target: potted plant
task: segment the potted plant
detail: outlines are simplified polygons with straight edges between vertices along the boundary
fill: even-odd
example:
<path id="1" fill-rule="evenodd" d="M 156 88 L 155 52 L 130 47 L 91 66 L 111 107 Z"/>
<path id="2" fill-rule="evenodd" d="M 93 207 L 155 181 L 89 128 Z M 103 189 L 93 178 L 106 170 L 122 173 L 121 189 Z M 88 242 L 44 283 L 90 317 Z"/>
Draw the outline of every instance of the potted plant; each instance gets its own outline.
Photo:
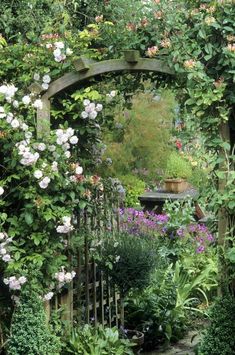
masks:
<path id="1" fill-rule="evenodd" d="M 167 160 L 165 175 L 165 190 L 168 192 L 179 193 L 183 192 L 188 189 L 188 184 L 187 180 L 191 177 L 192 173 L 192 169 L 191 164 L 187 161 L 181 156 L 175 152 L 172 152 Z"/>
<path id="2" fill-rule="evenodd" d="M 120 334 L 122 338 L 126 339 L 130 340 L 129 341 L 132 345 L 132 350 L 133 350 L 135 354 L 139 354 L 139 353 L 142 348 L 143 343 L 144 345 L 144 333 L 141 332 L 137 330 L 126 329 L 120 328 Z"/>

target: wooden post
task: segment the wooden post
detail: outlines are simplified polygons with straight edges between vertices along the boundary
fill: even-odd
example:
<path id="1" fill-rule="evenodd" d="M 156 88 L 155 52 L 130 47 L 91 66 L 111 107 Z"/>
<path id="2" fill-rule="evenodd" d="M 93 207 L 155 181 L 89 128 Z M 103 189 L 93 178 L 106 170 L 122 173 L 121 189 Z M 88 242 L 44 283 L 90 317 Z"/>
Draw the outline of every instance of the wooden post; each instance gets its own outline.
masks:
<path id="1" fill-rule="evenodd" d="M 85 315 L 86 323 L 89 324 L 90 322 L 90 311 L 89 304 L 90 300 L 89 293 L 89 256 L 88 241 L 87 232 L 86 230 L 85 241 L 85 290 L 86 308 L 86 317 Z"/>
<path id="2" fill-rule="evenodd" d="M 47 137 L 50 133 L 50 100 L 43 96 L 41 99 L 43 104 L 42 109 L 37 109 L 37 137 L 39 138 L 43 138 Z"/>
<path id="3" fill-rule="evenodd" d="M 96 283 L 96 265 L 97 264 L 93 263 L 93 314 L 94 320 L 94 324 L 96 327 L 98 322 L 97 319 L 97 300 Z"/>
<path id="4" fill-rule="evenodd" d="M 100 283 L 100 299 L 101 315 L 101 323 L 103 327 L 104 325 L 105 320 L 104 313 L 104 280 L 103 273 L 101 270 Z"/>
<path id="5" fill-rule="evenodd" d="M 219 280 L 218 295 L 222 296 L 223 292 L 223 286 L 226 281 L 227 273 L 225 269 L 224 256 L 224 249 L 226 246 L 226 235 L 228 227 L 228 217 L 225 208 L 221 207 L 218 214 L 218 262 Z M 223 123 L 220 127 L 220 133 L 221 137 L 224 142 L 230 142 L 230 133 L 228 123 Z M 218 189 L 219 193 L 223 194 L 227 181 L 226 177 L 219 180 Z M 220 165 L 220 170 L 225 172 L 226 168 L 224 160 Z M 227 158 L 225 152 L 221 150 L 220 154 L 223 159 Z M 230 153 L 228 150 L 228 154 Z"/>
<path id="6" fill-rule="evenodd" d="M 106 284 L 107 288 L 107 297 L 108 313 L 108 322 L 110 328 L 112 325 L 112 319 L 111 304 L 111 299 L 110 284 L 108 277 L 107 278 Z"/>
<path id="7" fill-rule="evenodd" d="M 124 299 L 122 295 L 120 295 L 120 324 L 123 328 L 124 326 Z"/>
<path id="8" fill-rule="evenodd" d="M 50 318 L 51 311 L 50 302 L 51 301 L 44 301 L 44 308 L 46 316 L 46 321 L 49 322 Z"/>

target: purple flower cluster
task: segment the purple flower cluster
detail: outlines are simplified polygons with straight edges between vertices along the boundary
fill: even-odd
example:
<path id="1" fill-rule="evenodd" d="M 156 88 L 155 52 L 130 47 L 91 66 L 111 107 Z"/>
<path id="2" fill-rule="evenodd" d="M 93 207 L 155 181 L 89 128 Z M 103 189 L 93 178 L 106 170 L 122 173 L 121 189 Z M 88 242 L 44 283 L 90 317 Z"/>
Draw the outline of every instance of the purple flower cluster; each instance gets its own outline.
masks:
<path id="1" fill-rule="evenodd" d="M 195 223 L 185 226 L 176 227 L 172 226 L 170 216 L 163 214 L 156 214 L 153 212 L 145 211 L 139 211 L 132 208 L 126 208 L 124 209 L 120 209 L 120 213 L 121 229 L 124 231 L 137 236 L 160 237 L 165 237 L 169 240 L 175 239 L 175 241 L 180 240 L 184 243 L 189 243 L 193 248 L 197 254 L 203 253 L 207 248 L 210 245 L 214 242 L 214 238 L 208 229 L 204 224 L 199 224 Z"/>
<path id="2" fill-rule="evenodd" d="M 201 224 L 192 224 L 188 226 L 188 229 L 191 236 L 193 237 L 195 245 L 196 245 L 196 253 L 203 253 L 206 249 L 206 247 L 214 242 L 215 240 L 213 236 L 205 225 Z"/>
<path id="3" fill-rule="evenodd" d="M 120 209 L 121 222 L 121 226 L 122 230 L 132 234 L 139 235 L 139 236 L 148 235 L 163 234 L 163 226 L 167 223 L 169 219 L 168 215 L 160 214 L 155 214 L 154 212 L 150 212 L 146 211 L 146 212 L 136 210 L 132 208 L 127 208 L 123 209 Z"/>

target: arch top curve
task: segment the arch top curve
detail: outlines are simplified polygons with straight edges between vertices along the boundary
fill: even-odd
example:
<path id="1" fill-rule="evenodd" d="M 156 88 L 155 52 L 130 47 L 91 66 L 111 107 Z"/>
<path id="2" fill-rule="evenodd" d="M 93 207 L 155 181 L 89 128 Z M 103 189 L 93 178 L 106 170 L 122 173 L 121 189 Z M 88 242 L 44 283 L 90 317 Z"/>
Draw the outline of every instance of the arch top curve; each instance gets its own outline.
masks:
<path id="1" fill-rule="evenodd" d="M 52 98 L 53 96 L 75 84 L 99 75 L 114 72 L 120 72 L 124 71 L 133 72 L 155 72 L 164 73 L 169 75 L 173 75 L 174 73 L 170 67 L 161 60 L 145 58 L 138 58 L 136 62 L 128 61 L 125 59 L 114 59 L 98 62 L 86 60 L 80 60 L 79 63 L 74 63 L 78 68 L 78 70 L 70 72 L 64 75 L 51 83 L 48 90 L 43 96 L 43 98 L 48 99 Z"/>
<path id="2" fill-rule="evenodd" d="M 41 136 L 49 132 L 50 122 L 50 99 L 57 94 L 78 83 L 96 76 L 108 73 L 126 72 L 150 72 L 161 73 L 170 75 L 174 75 L 174 72 L 164 61 L 150 58 L 141 58 L 138 51 L 134 50 L 128 50 L 124 52 L 124 58 L 120 59 L 114 59 L 101 61 L 99 62 L 82 57 L 77 61 L 74 64 L 76 70 L 65 74 L 51 83 L 47 91 L 43 94 L 41 98 L 43 105 L 41 109 L 37 108 L 37 128 L 38 136 Z M 35 83 L 28 87 L 30 91 L 38 94 L 42 93 L 42 88 L 39 84 Z"/>

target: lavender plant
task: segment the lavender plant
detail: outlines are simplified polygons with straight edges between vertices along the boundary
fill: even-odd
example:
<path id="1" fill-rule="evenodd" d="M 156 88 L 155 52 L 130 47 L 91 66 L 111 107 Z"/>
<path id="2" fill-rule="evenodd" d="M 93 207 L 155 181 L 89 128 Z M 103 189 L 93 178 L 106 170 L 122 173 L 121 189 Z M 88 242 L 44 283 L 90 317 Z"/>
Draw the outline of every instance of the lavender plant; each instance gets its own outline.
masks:
<path id="1" fill-rule="evenodd" d="M 177 222 L 177 224 L 171 223 L 175 220 L 169 214 L 156 214 L 153 212 L 145 212 L 136 210 L 132 208 L 120 209 L 121 225 L 122 229 L 128 233 L 141 237 L 151 238 L 158 244 L 166 243 L 171 241 L 182 246 L 187 245 L 191 250 L 193 249 L 195 253 L 203 253 L 215 240 L 213 236 L 205 225 L 194 222 L 186 224 L 180 224 L 180 218 Z M 192 219 L 187 220 L 188 222 Z"/>

